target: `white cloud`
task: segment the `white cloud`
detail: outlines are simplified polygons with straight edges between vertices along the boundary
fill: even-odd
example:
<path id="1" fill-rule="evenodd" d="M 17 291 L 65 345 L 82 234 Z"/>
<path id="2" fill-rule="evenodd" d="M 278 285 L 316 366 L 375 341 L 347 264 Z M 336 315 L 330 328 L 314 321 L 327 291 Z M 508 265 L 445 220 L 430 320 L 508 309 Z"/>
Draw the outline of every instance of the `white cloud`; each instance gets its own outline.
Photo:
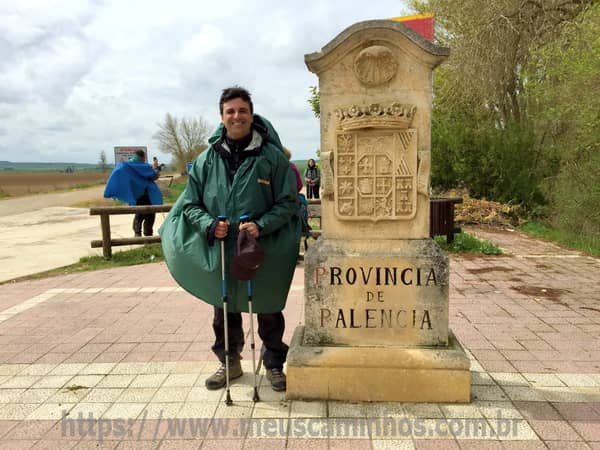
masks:
<path id="1" fill-rule="evenodd" d="M 24 46 L 34 41 L 38 38 L 43 35 L 44 31 L 42 27 L 32 23 L 27 23 L 26 18 L 13 14 L 7 14 L 5 15 L 0 15 L 0 29 L 2 29 L 3 38 L 11 45 L 16 46 Z"/>
<path id="2" fill-rule="evenodd" d="M 284 142 L 293 149 L 295 158 L 310 158 L 319 146 L 319 126 L 307 103 L 308 87 L 319 82 L 304 66 L 304 54 L 317 51 L 348 26 L 362 20 L 397 16 L 407 11 L 398 0 L 383 0 L 367 4 L 355 0 L 339 1 L 305 0 L 299 4 L 272 0 L 209 2 L 193 0 L 87 0 L 0 0 L 0 116 L 3 120 L 0 136 L 0 159 L 18 161 L 58 161 L 95 162 L 101 150 L 110 151 L 114 145 L 147 145 L 152 153 L 158 153 L 152 136 L 166 112 L 179 116 L 201 115 L 215 126 L 219 121 L 217 101 L 222 88 L 238 83 L 252 92 L 257 112 L 266 116 L 275 124 Z"/>
<path id="3" fill-rule="evenodd" d="M 220 52 L 224 51 L 226 47 L 225 38 L 222 31 L 213 24 L 203 24 L 198 33 L 194 34 L 188 41 L 184 43 L 180 53 L 181 60 L 186 63 L 192 63 L 208 57 L 212 57 Z"/>

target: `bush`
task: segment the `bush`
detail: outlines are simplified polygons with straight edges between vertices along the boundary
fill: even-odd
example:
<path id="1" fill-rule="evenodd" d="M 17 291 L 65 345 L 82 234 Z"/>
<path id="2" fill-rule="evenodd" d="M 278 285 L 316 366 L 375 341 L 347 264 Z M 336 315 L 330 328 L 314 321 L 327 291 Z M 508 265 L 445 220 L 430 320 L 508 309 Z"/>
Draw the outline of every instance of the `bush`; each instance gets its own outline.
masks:
<path id="1" fill-rule="evenodd" d="M 546 200 L 540 188 L 540 183 L 551 168 L 539 154 L 540 150 L 536 148 L 535 136 L 532 127 L 515 125 L 502 129 L 489 126 L 476 118 L 466 115 L 460 116 L 440 115 L 435 118 L 432 131 L 432 188 L 444 190 L 463 186 L 467 188 L 473 197 L 494 199 L 501 202 L 522 204 L 528 209 L 545 204 Z"/>
<path id="2" fill-rule="evenodd" d="M 564 162 L 560 172 L 552 186 L 552 214 L 549 219 L 549 223 L 560 229 L 583 234 L 597 240 L 600 239 L 600 144 L 596 143 L 583 148 L 577 148 L 572 158 Z"/>
<path id="3" fill-rule="evenodd" d="M 488 255 L 499 255 L 503 253 L 499 247 L 489 241 L 481 240 L 470 234 L 462 232 L 454 235 L 454 240 L 451 244 L 447 244 L 446 237 L 436 236 L 434 239 L 445 251 L 455 253 L 482 253 Z"/>

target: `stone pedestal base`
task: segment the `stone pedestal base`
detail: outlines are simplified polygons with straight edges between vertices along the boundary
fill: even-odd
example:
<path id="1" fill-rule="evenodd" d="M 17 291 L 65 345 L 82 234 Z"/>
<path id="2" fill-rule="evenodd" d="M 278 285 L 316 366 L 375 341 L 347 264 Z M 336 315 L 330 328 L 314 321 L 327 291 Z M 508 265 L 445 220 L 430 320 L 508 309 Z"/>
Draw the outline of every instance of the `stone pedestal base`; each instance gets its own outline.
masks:
<path id="1" fill-rule="evenodd" d="M 389 347 L 351 347 L 311 346 L 303 345 L 304 326 L 298 326 L 294 333 L 287 359 L 287 389 L 286 398 L 291 399 L 324 399 L 355 401 L 446 402 L 469 402 L 471 381 L 469 360 L 457 339 L 450 333 L 448 347 L 411 348 Z"/>

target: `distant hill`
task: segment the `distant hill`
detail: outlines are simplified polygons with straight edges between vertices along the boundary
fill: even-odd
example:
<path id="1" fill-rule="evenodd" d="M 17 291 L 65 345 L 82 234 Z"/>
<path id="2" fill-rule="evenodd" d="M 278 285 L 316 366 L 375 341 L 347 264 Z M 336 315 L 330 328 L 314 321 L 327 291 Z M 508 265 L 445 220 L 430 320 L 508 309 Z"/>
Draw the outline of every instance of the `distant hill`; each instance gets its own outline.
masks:
<path id="1" fill-rule="evenodd" d="M 71 169 L 76 172 L 79 171 L 93 171 L 100 170 L 99 164 L 77 163 L 60 162 L 52 163 L 28 163 L 20 162 L 0 161 L 0 173 L 13 171 L 16 172 L 64 172 Z M 107 164 L 108 169 L 112 169 L 113 165 Z"/>
<path id="2" fill-rule="evenodd" d="M 72 168 L 75 172 L 82 171 L 97 171 L 101 170 L 98 164 L 61 162 L 49 163 L 28 163 L 22 162 L 0 161 L 0 174 L 4 172 L 65 172 L 68 168 Z M 307 160 L 292 160 L 297 166 L 301 174 L 303 174 L 307 165 Z M 112 164 L 107 164 L 107 169 L 110 170 L 115 166 Z"/>

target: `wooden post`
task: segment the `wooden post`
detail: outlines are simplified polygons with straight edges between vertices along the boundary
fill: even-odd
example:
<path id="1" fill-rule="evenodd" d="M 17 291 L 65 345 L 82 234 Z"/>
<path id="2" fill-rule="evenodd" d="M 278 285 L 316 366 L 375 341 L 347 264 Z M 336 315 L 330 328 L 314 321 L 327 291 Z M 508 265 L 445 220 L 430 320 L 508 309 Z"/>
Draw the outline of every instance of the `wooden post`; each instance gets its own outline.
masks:
<path id="1" fill-rule="evenodd" d="M 111 259 L 112 255 L 111 242 L 110 217 L 108 213 L 104 213 L 106 214 L 101 214 L 101 225 L 102 239 L 103 255 L 106 260 Z"/>
<path id="2" fill-rule="evenodd" d="M 110 228 L 110 215 L 115 214 L 134 214 L 138 213 L 143 214 L 169 212 L 172 206 L 170 203 L 163 205 L 124 206 L 95 207 L 90 209 L 90 215 L 100 215 L 101 223 L 102 240 L 95 240 L 91 242 L 91 247 L 96 248 L 103 247 L 103 257 L 108 260 L 112 258 L 112 246 L 129 245 L 137 245 L 151 243 L 160 242 L 160 236 L 155 236 L 137 237 L 112 239 Z"/>
<path id="3" fill-rule="evenodd" d="M 454 240 L 455 227 L 454 226 L 454 202 L 451 198 L 451 200 L 448 205 L 448 213 L 447 217 L 449 224 L 448 222 L 448 227 L 446 239 L 448 244 L 452 244 Z"/>

